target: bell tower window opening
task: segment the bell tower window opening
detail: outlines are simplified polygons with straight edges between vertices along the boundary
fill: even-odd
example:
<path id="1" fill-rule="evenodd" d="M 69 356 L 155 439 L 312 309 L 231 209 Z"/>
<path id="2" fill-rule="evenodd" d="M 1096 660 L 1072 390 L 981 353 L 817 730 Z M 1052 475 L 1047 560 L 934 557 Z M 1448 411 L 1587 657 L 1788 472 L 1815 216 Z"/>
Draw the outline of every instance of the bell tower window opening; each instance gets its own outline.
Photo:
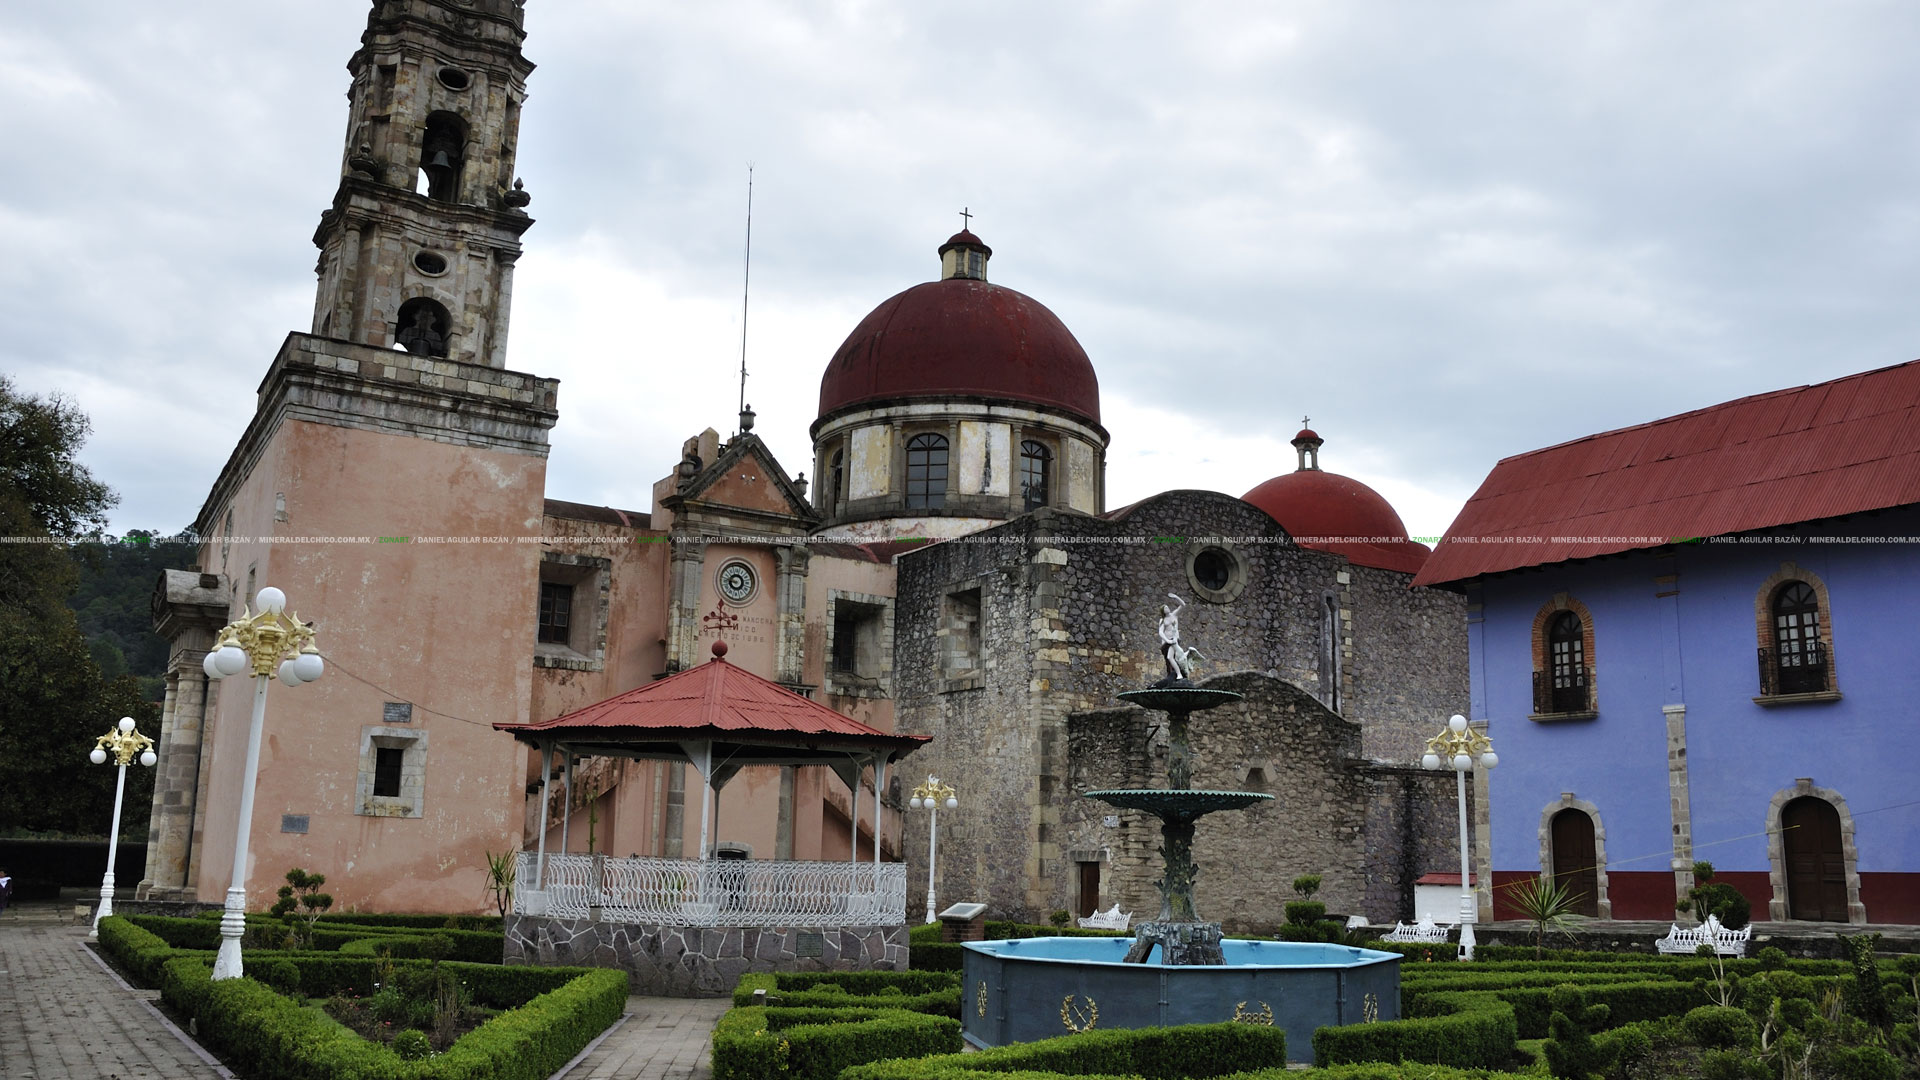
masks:
<path id="1" fill-rule="evenodd" d="M 912 509 L 940 509 L 944 507 L 947 482 L 949 443 L 944 436 L 932 434 L 920 434 L 909 439 L 906 449 L 906 507 Z"/>
<path id="2" fill-rule="evenodd" d="M 445 307 L 430 298 L 417 297 L 402 303 L 396 317 L 395 344 L 411 354 L 445 358 L 448 354 L 448 336 L 450 325 L 450 317 Z"/>
<path id="3" fill-rule="evenodd" d="M 455 113 L 439 111 L 428 115 L 422 141 L 421 168 L 426 180 L 426 196 L 434 201 L 450 203 L 457 201 L 468 131 L 467 123 Z"/>
<path id="4" fill-rule="evenodd" d="M 1050 500 L 1049 479 L 1051 468 L 1051 451 L 1042 443 L 1025 439 L 1021 444 L 1020 479 L 1024 510 L 1032 510 L 1048 505 Z"/>
<path id="5" fill-rule="evenodd" d="M 845 456 L 845 449 L 835 449 L 831 456 L 829 482 L 826 492 L 826 509 L 832 511 L 842 505 L 846 497 L 845 487 L 846 483 Z"/>

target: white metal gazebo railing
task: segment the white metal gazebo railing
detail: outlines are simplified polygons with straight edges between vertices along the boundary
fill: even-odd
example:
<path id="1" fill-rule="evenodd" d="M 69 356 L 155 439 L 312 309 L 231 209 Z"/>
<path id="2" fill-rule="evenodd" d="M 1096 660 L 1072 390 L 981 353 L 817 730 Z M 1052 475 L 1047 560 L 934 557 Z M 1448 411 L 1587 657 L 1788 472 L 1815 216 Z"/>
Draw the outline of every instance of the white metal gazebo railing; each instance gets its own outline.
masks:
<path id="1" fill-rule="evenodd" d="M 515 914 L 568 918 L 598 917 L 613 921 L 692 926 L 818 927 L 887 926 L 905 924 L 906 864 L 713 859 L 617 858 L 571 854 L 546 854 L 543 873 L 536 853 L 519 854 Z"/>

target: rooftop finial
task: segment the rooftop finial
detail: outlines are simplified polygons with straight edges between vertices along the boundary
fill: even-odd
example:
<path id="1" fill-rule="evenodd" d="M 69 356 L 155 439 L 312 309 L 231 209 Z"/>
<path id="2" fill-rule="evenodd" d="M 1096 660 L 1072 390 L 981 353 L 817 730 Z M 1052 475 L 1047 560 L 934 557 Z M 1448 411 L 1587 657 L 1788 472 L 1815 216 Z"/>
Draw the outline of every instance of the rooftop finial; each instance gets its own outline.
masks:
<path id="1" fill-rule="evenodd" d="M 970 220 L 971 216 L 969 208 L 964 207 L 960 214 L 963 218 L 963 231 L 970 230 Z"/>

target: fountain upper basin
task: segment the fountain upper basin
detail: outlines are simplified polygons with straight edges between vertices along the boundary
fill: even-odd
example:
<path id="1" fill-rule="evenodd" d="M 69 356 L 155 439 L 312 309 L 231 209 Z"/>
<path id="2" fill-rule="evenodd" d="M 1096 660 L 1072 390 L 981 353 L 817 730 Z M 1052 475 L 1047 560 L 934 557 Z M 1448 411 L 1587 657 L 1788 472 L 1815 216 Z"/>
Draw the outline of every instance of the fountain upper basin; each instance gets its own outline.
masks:
<path id="1" fill-rule="evenodd" d="M 1165 965 L 1157 945 L 1145 964 L 1123 964 L 1130 938 L 1055 937 L 966 943 L 963 953 L 963 1036 L 976 1047 L 988 1047 L 1067 1034 L 1097 1012 L 1096 1028 L 1133 1028 L 1227 1021 L 1270 1022 L 1287 1030 L 1289 1060 L 1312 1060 L 1311 1032 L 1321 1026 L 1400 1018 L 1399 954 L 1340 945 L 1227 939 L 1222 942 L 1225 965 Z"/>

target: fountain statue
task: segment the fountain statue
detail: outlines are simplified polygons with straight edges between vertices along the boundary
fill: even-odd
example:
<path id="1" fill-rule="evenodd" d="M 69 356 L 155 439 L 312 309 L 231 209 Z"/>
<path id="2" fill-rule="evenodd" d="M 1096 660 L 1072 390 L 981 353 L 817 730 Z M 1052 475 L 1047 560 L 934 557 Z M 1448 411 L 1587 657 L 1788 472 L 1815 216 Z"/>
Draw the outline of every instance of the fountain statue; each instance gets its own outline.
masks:
<path id="1" fill-rule="evenodd" d="M 1163 899 L 1159 917 L 1140 924 L 1125 962 L 1146 963 L 1156 945 L 1161 949 L 1161 962 L 1170 965 L 1223 964 L 1221 924 L 1201 921 L 1194 908 L 1193 884 L 1198 872 L 1191 854 L 1196 821 L 1206 814 L 1226 810 L 1239 810 L 1273 797 L 1265 794 L 1193 789 L 1189 727 L 1191 714 L 1241 700 L 1239 693 L 1201 688 L 1191 683 L 1192 658 L 1199 650 L 1183 648 L 1179 640 L 1178 616 L 1185 603 L 1177 594 L 1168 593 L 1176 607 L 1163 606 L 1158 632 L 1168 674 L 1148 689 L 1123 692 L 1118 697 L 1144 708 L 1168 714 L 1167 786 L 1163 789 L 1103 790 L 1084 794 L 1120 808 L 1141 810 L 1162 820 L 1164 873 L 1156 885 Z"/>

